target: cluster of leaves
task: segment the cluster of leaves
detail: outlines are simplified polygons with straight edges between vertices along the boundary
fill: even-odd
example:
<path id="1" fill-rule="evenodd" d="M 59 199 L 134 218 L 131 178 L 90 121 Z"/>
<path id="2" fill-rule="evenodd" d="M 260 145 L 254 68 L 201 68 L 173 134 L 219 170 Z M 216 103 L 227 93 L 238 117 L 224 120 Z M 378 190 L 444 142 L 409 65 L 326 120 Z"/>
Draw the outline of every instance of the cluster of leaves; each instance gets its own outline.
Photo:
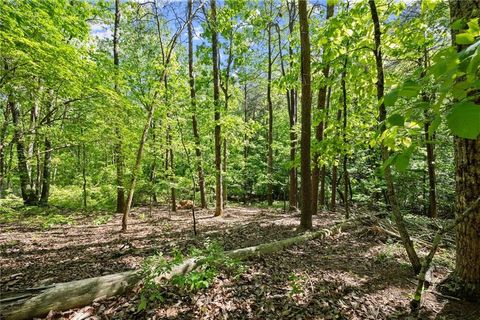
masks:
<path id="1" fill-rule="evenodd" d="M 203 249 L 194 248 L 190 250 L 189 254 L 185 256 L 179 251 L 174 251 L 172 259 L 168 260 L 160 253 L 145 259 L 142 269 L 143 285 L 138 310 L 144 310 L 149 303 L 164 301 L 163 288 L 161 285 L 161 276 L 171 272 L 173 268 L 190 259 L 194 259 L 198 260 L 199 266 L 193 271 L 183 274 L 175 274 L 170 278 L 169 283 L 175 287 L 190 292 L 195 292 L 199 290 L 208 288 L 212 283 L 216 277 L 222 270 L 229 271 L 235 277 L 241 273 L 243 268 L 239 261 L 231 258 L 226 255 L 220 243 L 216 241 L 211 241 L 207 238 Z"/>

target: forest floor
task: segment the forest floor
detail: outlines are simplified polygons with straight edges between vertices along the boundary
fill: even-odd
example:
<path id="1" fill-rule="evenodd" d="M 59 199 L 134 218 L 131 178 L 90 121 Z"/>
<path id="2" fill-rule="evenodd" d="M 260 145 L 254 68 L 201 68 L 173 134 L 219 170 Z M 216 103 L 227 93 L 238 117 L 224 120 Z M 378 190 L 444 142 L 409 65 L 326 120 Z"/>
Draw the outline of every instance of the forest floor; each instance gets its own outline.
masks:
<path id="1" fill-rule="evenodd" d="M 244 271 L 235 278 L 226 273 L 221 273 L 207 289 L 191 292 L 173 287 L 163 292 L 164 302 L 149 306 L 145 311 L 137 311 L 139 295 L 137 290 L 125 296 L 98 301 L 84 308 L 49 314 L 50 319 L 71 319 L 80 312 L 88 312 L 94 315 L 91 319 L 367 319 L 408 319 L 409 303 L 417 281 L 410 269 L 403 251 L 397 240 L 374 226 L 362 226 L 323 240 L 313 240 L 276 253 L 250 259 L 243 262 Z M 170 213 L 163 208 L 136 208 L 133 212 L 127 233 L 120 233 L 121 216 L 116 216 L 100 225 L 97 217 L 77 217 L 71 225 L 54 226 L 48 229 L 10 222 L 0 224 L 0 260 L 1 270 L 0 285 L 3 292 L 109 274 L 141 267 L 143 259 L 161 251 L 166 257 L 176 249 L 186 252 L 190 247 L 202 247 L 207 239 L 216 240 L 227 250 L 255 245 L 295 236 L 300 216 L 267 209 L 240 207 L 227 209 L 224 217 L 213 218 L 211 211 L 197 211 L 198 237 L 193 237 L 190 210 L 180 210 L 176 213 Z M 420 319 L 480 319 L 480 306 L 443 297 L 434 292 L 436 284 L 446 276 L 452 263 L 453 249 L 447 245 L 440 250 L 433 274 L 433 284 L 426 293 Z M 341 219 L 340 213 L 325 212 L 314 217 L 314 228 L 328 227 Z"/>

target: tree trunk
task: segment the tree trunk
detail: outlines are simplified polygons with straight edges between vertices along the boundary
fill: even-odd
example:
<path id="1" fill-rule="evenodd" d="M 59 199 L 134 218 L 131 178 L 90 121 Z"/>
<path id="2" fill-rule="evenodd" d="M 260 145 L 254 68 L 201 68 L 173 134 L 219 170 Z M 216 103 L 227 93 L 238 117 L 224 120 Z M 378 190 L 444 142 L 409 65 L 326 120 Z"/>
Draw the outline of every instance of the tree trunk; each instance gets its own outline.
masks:
<path id="1" fill-rule="evenodd" d="M 233 59 L 233 30 L 230 34 L 229 45 L 229 52 L 227 60 L 227 65 L 225 75 L 225 80 L 223 85 L 222 85 L 219 77 L 219 83 L 223 91 L 224 95 L 224 110 L 226 114 L 228 108 L 230 95 L 229 94 L 230 72 L 231 66 Z M 223 139 L 223 155 L 222 170 L 224 176 L 222 180 L 222 188 L 223 208 L 225 208 L 227 203 L 227 182 L 225 178 L 227 171 L 227 156 L 228 158 L 227 140 L 225 136 Z"/>
<path id="2" fill-rule="evenodd" d="M 270 22 L 267 29 L 268 37 L 268 60 L 267 83 L 267 97 L 268 119 L 268 128 L 267 145 L 268 143 L 267 152 L 267 175 L 268 179 L 267 194 L 267 202 L 270 207 L 273 203 L 273 183 L 272 179 L 273 171 L 273 113 L 273 107 L 271 93 L 272 71 L 272 45 L 271 40 L 272 34 L 271 27 L 272 27 Z M 272 15 L 272 9 L 270 5 L 270 15 Z M 269 4 L 272 5 L 272 3 Z"/>
<path id="3" fill-rule="evenodd" d="M 424 126 L 427 156 L 428 181 L 429 187 L 428 205 L 427 216 L 434 218 L 437 216 L 436 185 L 435 164 L 435 147 L 434 143 L 435 139 L 435 133 L 430 134 L 429 131 L 431 123 L 429 119 L 429 115 L 427 111 L 425 111 L 425 122 Z"/>
<path id="4" fill-rule="evenodd" d="M 326 182 L 325 184 L 326 176 L 326 167 L 324 164 L 320 173 L 320 185 L 319 200 L 318 202 L 321 207 L 324 207 L 326 204 Z M 325 114 L 324 129 L 326 129 L 328 124 L 328 117 L 330 104 L 331 90 L 331 86 L 329 86 L 327 92 L 326 103 Z M 325 130 L 323 130 L 323 139 L 325 139 Z"/>
<path id="5" fill-rule="evenodd" d="M 318 91 L 317 107 L 319 116 L 321 120 L 315 129 L 315 138 L 319 144 L 323 139 L 324 131 L 324 114 L 326 106 L 327 91 L 327 87 L 328 87 L 326 82 L 329 76 L 330 66 L 323 61 L 324 67 L 322 71 L 325 80 L 325 84 L 321 85 Z M 312 203 L 312 210 L 313 214 L 318 214 L 319 186 L 321 174 L 321 170 L 319 162 L 320 155 L 318 151 L 316 151 L 313 157 L 313 162 L 314 164 L 312 176 L 312 194 L 313 198 Z M 333 16 L 334 10 L 334 5 L 327 2 L 326 20 Z M 325 54 L 323 59 L 325 60 Z M 324 168 L 322 165 L 322 171 Z"/>
<path id="6" fill-rule="evenodd" d="M 336 203 L 337 185 L 338 167 L 337 165 L 333 165 L 332 170 L 331 190 L 330 210 L 333 212 L 336 212 Z"/>
<path id="7" fill-rule="evenodd" d="M 348 60 L 348 56 L 346 56 L 344 61 L 343 70 L 341 77 L 342 96 L 343 110 L 343 125 L 342 129 L 343 139 L 343 167 L 344 189 L 344 196 L 345 216 L 347 220 L 350 214 L 349 199 L 349 194 L 348 190 L 349 186 L 349 177 L 347 164 L 348 160 L 347 147 L 347 99 L 346 80 L 345 80 L 347 69 Z"/>
<path id="8" fill-rule="evenodd" d="M 454 273 L 457 291 L 453 293 L 459 296 L 471 300 L 476 301 L 480 301 L 480 207 L 477 203 L 474 210 L 474 214 L 470 216 L 456 226 L 456 264 Z M 456 215 L 458 216 L 469 207 L 473 204 L 476 199 L 480 196 L 480 135 L 475 139 L 469 139 L 454 137 L 455 151 L 456 191 Z M 467 23 L 470 19 L 478 18 L 478 13 L 480 9 L 480 0 L 450 0 L 450 11 L 452 22 L 462 18 Z M 456 33 L 461 31 L 452 30 L 453 40 L 456 37 Z M 456 50 L 460 51 L 466 47 L 458 45 Z M 480 107 L 480 98 L 474 102 Z"/>
<path id="9" fill-rule="evenodd" d="M 244 143 L 243 154 L 243 163 L 244 181 L 243 200 L 245 206 L 247 204 L 248 192 L 248 177 L 249 177 L 247 168 L 248 166 L 248 138 L 246 131 L 247 132 L 245 129 L 243 145 Z M 247 84 L 246 81 L 243 87 L 244 95 L 244 124 L 246 128 L 248 121 L 248 99 Z"/>
<path id="10" fill-rule="evenodd" d="M 29 182 L 27 162 L 25 154 L 25 145 L 23 133 L 21 127 L 20 111 L 16 103 L 12 99 L 10 96 L 7 101 L 8 106 L 11 111 L 12 115 L 12 119 L 14 127 L 14 140 L 17 148 L 18 166 L 19 180 L 20 178 L 21 195 L 25 205 L 36 205 L 37 202 L 34 191 L 30 188 Z"/>
<path id="11" fill-rule="evenodd" d="M 123 213 L 122 222 L 122 232 L 125 232 L 127 229 L 128 221 L 128 217 L 132 203 L 133 199 L 134 191 L 137 179 L 137 176 L 140 169 L 141 162 L 143 155 L 143 151 L 145 143 L 153 116 L 155 110 L 154 103 L 150 108 L 147 116 L 147 120 L 144 126 L 142 134 L 137 152 L 136 158 L 135 165 L 132 171 L 132 175 L 130 183 L 130 186 L 126 203 L 125 210 Z"/>
<path id="12" fill-rule="evenodd" d="M 212 56 L 213 78 L 213 87 L 214 109 L 215 130 L 215 134 L 214 138 L 215 142 L 215 158 L 216 180 L 216 201 L 215 216 L 219 216 L 223 215 L 222 167 L 221 138 L 221 126 L 220 124 L 221 114 L 219 96 L 219 74 L 218 65 L 219 61 L 218 56 L 218 36 L 216 16 L 216 0 L 211 0 L 211 8 L 210 25 L 212 29 Z"/>
<path id="13" fill-rule="evenodd" d="M 295 162 L 296 158 L 297 140 L 296 126 L 297 120 L 297 90 L 294 88 L 287 89 L 286 95 L 287 97 L 287 103 L 289 118 L 290 155 L 289 189 L 289 211 L 294 211 L 298 210 L 297 191 L 297 170 Z M 287 5 L 289 20 L 288 27 L 290 36 L 292 36 L 294 32 L 296 13 L 296 5 L 295 1 L 287 1 Z M 293 47 L 291 41 L 289 43 L 290 70 L 293 70 L 294 64 L 293 60 L 294 56 Z M 279 44 L 279 50 L 281 53 L 281 44 Z M 281 56 L 281 62 L 283 62 L 283 58 Z M 286 72 L 282 71 L 284 76 Z M 280 42 L 280 35 L 279 40 Z"/>
<path id="14" fill-rule="evenodd" d="M 51 160 L 52 144 L 49 135 L 49 130 L 45 134 L 45 148 L 43 168 L 42 181 L 41 195 L 39 203 L 40 205 L 44 206 L 48 205 L 48 201 L 50 192 L 51 165 Z M 50 112 L 51 102 L 48 101 L 46 111 L 46 123 L 47 127 L 51 128 L 51 116 Z"/>
<path id="15" fill-rule="evenodd" d="M 421 264 L 405 225 L 402 214 L 398 205 L 394 185 L 391 167 L 387 166 L 384 171 L 384 174 L 387 186 L 387 194 L 393 214 L 394 219 L 398 229 L 404 246 L 413 269 L 416 274 L 420 273 Z M 379 109 L 379 115 L 380 131 L 383 132 L 386 130 L 385 124 L 386 116 L 386 108 L 384 102 L 384 79 L 383 60 L 381 48 L 381 37 L 380 24 L 376 6 L 375 0 L 369 0 L 369 3 L 372 19 L 374 26 L 374 34 L 375 48 L 374 52 L 377 72 L 377 81 L 376 85 L 377 89 L 377 98 L 380 104 Z M 389 159 L 389 153 L 387 148 L 382 141 L 380 148 L 381 148 L 381 155 L 383 163 Z"/>
<path id="16" fill-rule="evenodd" d="M 200 195 L 200 203 L 202 208 L 207 208 L 207 205 L 205 191 L 205 183 L 203 167 L 202 160 L 202 155 L 200 145 L 200 138 L 198 130 L 197 118 L 196 113 L 196 99 L 195 80 L 193 70 L 193 35 L 192 18 L 193 20 L 192 12 L 193 0 L 188 0 L 188 14 L 189 18 L 188 29 L 188 50 L 189 72 L 189 77 L 190 95 L 192 110 L 192 127 L 195 143 L 196 165 L 197 170 L 198 180 Z"/>
<path id="17" fill-rule="evenodd" d="M 6 107 L 3 109 L 3 119 L 2 126 L 0 130 L 0 199 L 4 197 L 5 191 L 5 178 L 7 174 L 7 168 L 5 164 L 6 162 L 5 152 L 6 142 L 6 135 L 8 127 L 9 120 L 10 108 Z"/>
<path id="18" fill-rule="evenodd" d="M 125 210 L 125 201 L 124 178 L 124 168 L 123 143 L 120 129 L 118 125 L 115 128 L 115 132 L 116 140 L 114 152 L 115 157 L 116 171 L 117 196 L 116 205 L 116 213 L 123 213 Z M 113 56 L 115 72 L 114 88 L 117 93 L 119 93 L 118 81 L 119 65 L 119 27 L 121 15 L 120 10 L 120 0 L 115 0 L 115 16 L 114 21 L 113 44 Z"/>
<path id="19" fill-rule="evenodd" d="M 301 52 L 301 81 L 302 85 L 301 108 L 301 113 L 302 117 L 301 122 L 301 185 L 302 201 L 300 229 L 312 229 L 312 210 L 311 157 L 310 153 L 311 141 L 311 105 L 312 99 L 311 95 L 310 46 L 308 18 L 307 4 L 307 0 L 298 0 L 300 28 Z"/>

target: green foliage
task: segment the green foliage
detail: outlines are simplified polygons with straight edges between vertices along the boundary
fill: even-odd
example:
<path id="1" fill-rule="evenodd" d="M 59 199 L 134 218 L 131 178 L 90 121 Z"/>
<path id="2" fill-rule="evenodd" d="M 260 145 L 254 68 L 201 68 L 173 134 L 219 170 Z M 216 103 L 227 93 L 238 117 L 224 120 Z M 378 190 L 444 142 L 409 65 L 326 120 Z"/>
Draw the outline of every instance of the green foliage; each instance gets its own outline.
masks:
<path id="1" fill-rule="evenodd" d="M 227 271 L 236 276 L 243 271 L 243 266 L 237 261 L 225 255 L 222 247 L 218 242 L 207 239 L 204 244 L 204 249 L 192 248 L 186 257 L 179 251 L 174 251 L 172 258 L 168 260 L 160 253 L 145 259 L 142 267 L 143 285 L 140 302 L 138 306 L 138 310 L 144 310 L 150 304 L 156 302 L 161 302 L 164 300 L 163 291 L 161 284 L 161 276 L 166 274 L 171 271 L 176 266 L 190 259 L 198 259 L 200 265 L 194 270 L 185 274 L 177 274 L 172 276 L 169 283 L 182 290 L 193 292 L 208 288 L 212 283 L 218 274 L 223 270 Z"/>

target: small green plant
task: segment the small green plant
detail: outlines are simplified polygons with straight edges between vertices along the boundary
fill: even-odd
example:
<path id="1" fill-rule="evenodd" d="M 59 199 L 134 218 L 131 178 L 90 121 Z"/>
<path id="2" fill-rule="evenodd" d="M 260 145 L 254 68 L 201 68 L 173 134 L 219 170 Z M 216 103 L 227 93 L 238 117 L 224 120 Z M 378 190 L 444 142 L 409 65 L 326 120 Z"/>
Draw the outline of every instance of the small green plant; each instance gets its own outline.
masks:
<path id="1" fill-rule="evenodd" d="M 96 225 L 100 225 L 105 224 L 112 220 L 113 218 L 113 216 L 109 214 L 104 214 L 106 215 L 101 215 L 96 217 L 93 221 L 93 224 Z"/>
<path id="2" fill-rule="evenodd" d="M 236 277 L 239 273 L 243 271 L 243 266 L 236 260 L 226 256 L 222 247 L 218 242 L 207 239 L 204 245 L 204 249 L 192 248 L 188 256 L 184 256 L 180 251 L 176 250 L 170 260 L 165 259 L 161 253 L 148 258 L 144 262 L 142 270 L 144 278 L 144 284 L 138 309 L 140 311 L 145 309 L 149 303 L 165 300 L 158 280 L 161 275 L 170 272 L 174 266 L 181 264 L 184 261 L 191 258 L 199 258 L 199 266 L 194 270 L 188 273 L 175 275 L 170 279 L 170 283 L 180 289 L 192 292 L 208 288 L 222 269 L 231 272 Z"/>
<path id="3" fill-rule="evenodd" d="M 302 284 L 305 280 L 304 276 L 295 274 L 293 271 L 289 277 L 289 289 L 290 287 L 289 296 L 291 297 L 303 293 L 303 288 Z"/>

